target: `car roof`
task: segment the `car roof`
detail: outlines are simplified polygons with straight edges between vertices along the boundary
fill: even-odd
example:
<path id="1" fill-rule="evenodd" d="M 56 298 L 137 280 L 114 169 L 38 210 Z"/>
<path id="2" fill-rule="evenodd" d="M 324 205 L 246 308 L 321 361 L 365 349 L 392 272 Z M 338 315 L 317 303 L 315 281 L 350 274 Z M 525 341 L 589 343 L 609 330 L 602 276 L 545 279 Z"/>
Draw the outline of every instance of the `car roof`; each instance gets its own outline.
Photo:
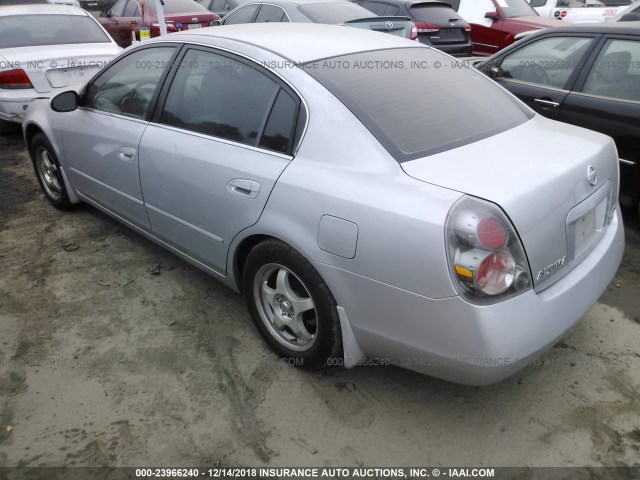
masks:
<path id="1" fill-rule="evenodd" d="M 578 24 L 572 25 L 568 23 L 558 28 L 541 30 L 534 35 L 557 33 L 586 33 L 609 34 L 631 34 L 640 35 L 640 21 L 630 21 L 628 22 L 609 22 L 586 24 Z"/>
<path id="2" fill-rule="evenodd" d="M 64 15 L 69 15 L 88 16 L 89 14 L 80 8 L 71 5 L 53 4 L 27 4 L 25 5 L 10 5 L 0 6 L 0 16 L 35 15 L 42 14 L 51 15 L 55 14 Z"/>
<path id="3" fill-rule="evenodd" d="M 175 40 L 215 45 L 214 38 L 222 38 L 252 45 L 274 53 L 292 62 L 303 63 L 359 52 L 395 48 L 427 48 L 416 42 L 396 36 L 367 30 L 342 26 L 310 23 L 265 23 L 253 24 L 249 23 L 211 27 L 180 32 L 164 37 L 157 37 L 147 42 Z"/>

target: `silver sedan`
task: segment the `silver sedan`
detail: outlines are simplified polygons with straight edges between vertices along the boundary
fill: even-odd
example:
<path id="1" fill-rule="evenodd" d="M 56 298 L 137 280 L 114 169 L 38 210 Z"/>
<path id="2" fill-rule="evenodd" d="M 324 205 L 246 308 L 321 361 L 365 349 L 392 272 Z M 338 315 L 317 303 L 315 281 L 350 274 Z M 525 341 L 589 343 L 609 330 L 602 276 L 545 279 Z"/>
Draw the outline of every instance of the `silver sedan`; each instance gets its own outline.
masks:
<path id="1" fill-rule="evenodd" d="M 616 272 L 624 249 L 623 228 L 617 204 L 619 163 L 613 141 L 604 135 L 542 118 L 480 73 L 429 47 L 393 36 L 329 25 L 264 24 L 202 29 L 154 39 L 126 51 L 87 84 L 32 105 L 22 126 L 38 179 L 49 202 L 65 210 L 82 201 L 94 206 L 245 295 L 256 328 L 277 354 L 305 367 L 395 364 L 455 382 L 478 385 L 499 381 L 525 366 L 560 339 L 591 308 Z"/>

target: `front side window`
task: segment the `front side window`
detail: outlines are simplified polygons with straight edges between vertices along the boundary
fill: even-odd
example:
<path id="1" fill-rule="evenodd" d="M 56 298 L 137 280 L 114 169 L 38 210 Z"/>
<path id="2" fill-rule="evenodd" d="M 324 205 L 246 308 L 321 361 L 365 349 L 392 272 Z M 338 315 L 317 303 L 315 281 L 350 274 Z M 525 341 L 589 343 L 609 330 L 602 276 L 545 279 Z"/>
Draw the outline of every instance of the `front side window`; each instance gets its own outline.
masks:
<path id="1" fill-rule="evenodd" d="M 259 11 L 257 17 L 256 15 L 255 23 L 268 23 L 266 22 L 276 23 L 283 22 L 288 20 L 283 9 L 277 6 L 263 4 Z"/>
<path id="2" fill-rule="evenodd" d="M 307 71 L 337 97 L 369 130 L 397 161 L 403 162 L 445 151 L 495 135 L 528 121 L 532 114 L 487 77 L 463 64 L 436 69 L 428 67 L 437 63 L 453 65 L 446 56 L 434 50 L 423 48 L 401 48 L 358 53 L 332 58 L 322 62 L 316 62 Z M 339 63 L 343 68 L 334 68 Z"/>
<path id="3" fill-rule="evenodd" d="M 111 9 L 109 13 L 110 17 L 122 17 L 124 12 L 125 6 L 127 2 L 127 0 L 119 0 Z"/>
<path id="4" fill-rule="evenodd" d="M 0 48 L 59 45 L 87 43 L 110 43 L 110 39 L 95 20 L 86 15 L 39 14 L 35 15 L 20 15 L 0 16 Z"/>
<path id="5" fill-rule="evenodd" d="M 236 10 L 224 18 L 224 25 L 236 24 L 251 23 L 259 6 L 260 5 L 255 4 L 251 4 L 242 7 Z"/>
<path id="6" fill-rule="evenodd" d="M 129 0 L 129 1 L 124 11 L 123 17 L 138 17 L 140 16 L 140 12 L 138 7 L 138 3 L 134 0 Z"/>
<path id="7" fill-rule="evenodd" d="M 545 38 L 522 47 L 515 52 L 505 57 L 501 64 L 502 78 L 560 89 L 568 88 L 567 84 L 572 74 L 582 66 L 582 60 L 594 39 L 579 37 L 558 37 Z"/>
<path id="8" fill-rule="evenodd" d="M 485 18 L 486 13 L 491 12 L 495 12 L 496 8 L 491 0 L 459 0 L 459 6 L 457 10 L 460 16 L 468 22 L 487 26 L 491 26 L 491 20 Z M 453 8 L 456 9 L 456 2 L 453 2 Z"/>
<path id="9" fill-rule="evenodd" d="M 612 39 L 608 41 L 598 56 L 589 73 L 583 88 L 582 92 L 586 94 L 623 100 L 640 101 L 640 41 Z"/>
<path id="10" fill-rule="evenodd" d="M 547 0 L 531 0 L 529 4 L 533 7 L 542 7 L 546 5 Z M 560 1 L 562 0 L 558 0 Z"/>
<path id="11" fill-rule="evenodd" d="M 229 11 L 230 9 L 230 5 L 227 0 L 213 0 L 212 7 L 211 7 L 214 12 L 220 12 Z"/>
<path id="12" fill-rule="evenodd" d="M 154 47 L 137 51 L 119 60 L 98 76 L 88 87 L 84 103 L 87 108 L 118 114 L 140 119 L 145 119 L 149 112 L 151 101 L 163 73 L 168 66 L 176 48 L 172 47 Z"/>
<path id="13" fill-rule="evenodd" d="M 191 49 L 185 56 L 181 64 L 189 66 L 178 70 L 169 90 L 160 119 L 161 123 L 252 146 L 258 146 L 282 152 L 290 147 L 291 126 L 298 116 L 293 114 L 285 94 L 281 97 L 282 89 L 274 80 L 254 67 L 222 55 L 196 49 Z"/>

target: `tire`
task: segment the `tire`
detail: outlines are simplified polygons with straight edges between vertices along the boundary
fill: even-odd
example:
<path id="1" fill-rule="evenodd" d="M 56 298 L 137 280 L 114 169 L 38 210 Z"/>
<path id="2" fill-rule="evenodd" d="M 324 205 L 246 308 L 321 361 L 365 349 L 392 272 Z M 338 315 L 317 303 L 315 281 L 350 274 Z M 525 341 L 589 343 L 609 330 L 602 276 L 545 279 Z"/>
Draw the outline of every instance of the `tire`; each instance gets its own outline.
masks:
<path id="1" fill-rule="evenodd" d="M 327 285 L 306 258 L 288 245 L 274 239 L 265 241 L 255 246 L 248 255 L 244 267 L 242 281 L 243 290 L 252 319 L 261 335 L 273 350 L 290 364 L 309 369 L 340 364 L 343 354 L 341 330 L 336 302 Z"/>
<path id="2" fill-rule="evenodd" d="M 67 189 L 62 176 L 58 160 L 51 145 L 43 133 L 39 133 L 34 136 L 29 147 L 29 151 L 33 164 L 37 179 L 46 197 L 54 207 L 60 210 L 69 210 L 73 206 L 70 201 L 68 196 Z"/>

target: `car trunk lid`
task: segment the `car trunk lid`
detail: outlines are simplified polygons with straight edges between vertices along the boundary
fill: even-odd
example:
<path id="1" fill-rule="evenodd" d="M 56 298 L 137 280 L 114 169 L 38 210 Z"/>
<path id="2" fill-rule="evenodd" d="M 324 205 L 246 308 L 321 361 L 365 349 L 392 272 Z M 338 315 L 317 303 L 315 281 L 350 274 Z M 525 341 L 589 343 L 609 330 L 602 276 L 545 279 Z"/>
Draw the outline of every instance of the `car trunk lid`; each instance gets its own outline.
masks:
<path id="1" fill-rule="evenodd" d="M 409 38 L 411 29 L 414 25 L 409 17 L 395 16 L 376 16 L 378 17 L 361 18 L 344 22 L 344 25 L 372 30 L 380 32 L 388 33 L 399 36 Z"/>
<path id="2" fill-rule="evenodd" d="M 407 174 L 417 179 L 488 200 L 499 205 L 511 220 L 523 243 L 532 272 L 535 290 L 539 291 L 553 284 L 577 265 L 597 243 L 606 227 L 617 198 L 618 174 L 617 152 L 611 139 L 591 131 L 555 122 L 537 116 L 524 124 L 495 136 L 442 153 L 402 163 L 403 168 Z"/>
<path id="3" fill-rule="evenodd" d="M 50 91 L 54 88 L 58 88 L 82 81 L 87 81 L 122 50 L 114 44 L 84 44 L 80 45 L 62 45 L 42 47 L 23 47 L 8 49 L 2 52 L 7 62 L 13 65 L 17 65 L 26 72 L 35 90 L 39 93 L 45 93 Z"/>

